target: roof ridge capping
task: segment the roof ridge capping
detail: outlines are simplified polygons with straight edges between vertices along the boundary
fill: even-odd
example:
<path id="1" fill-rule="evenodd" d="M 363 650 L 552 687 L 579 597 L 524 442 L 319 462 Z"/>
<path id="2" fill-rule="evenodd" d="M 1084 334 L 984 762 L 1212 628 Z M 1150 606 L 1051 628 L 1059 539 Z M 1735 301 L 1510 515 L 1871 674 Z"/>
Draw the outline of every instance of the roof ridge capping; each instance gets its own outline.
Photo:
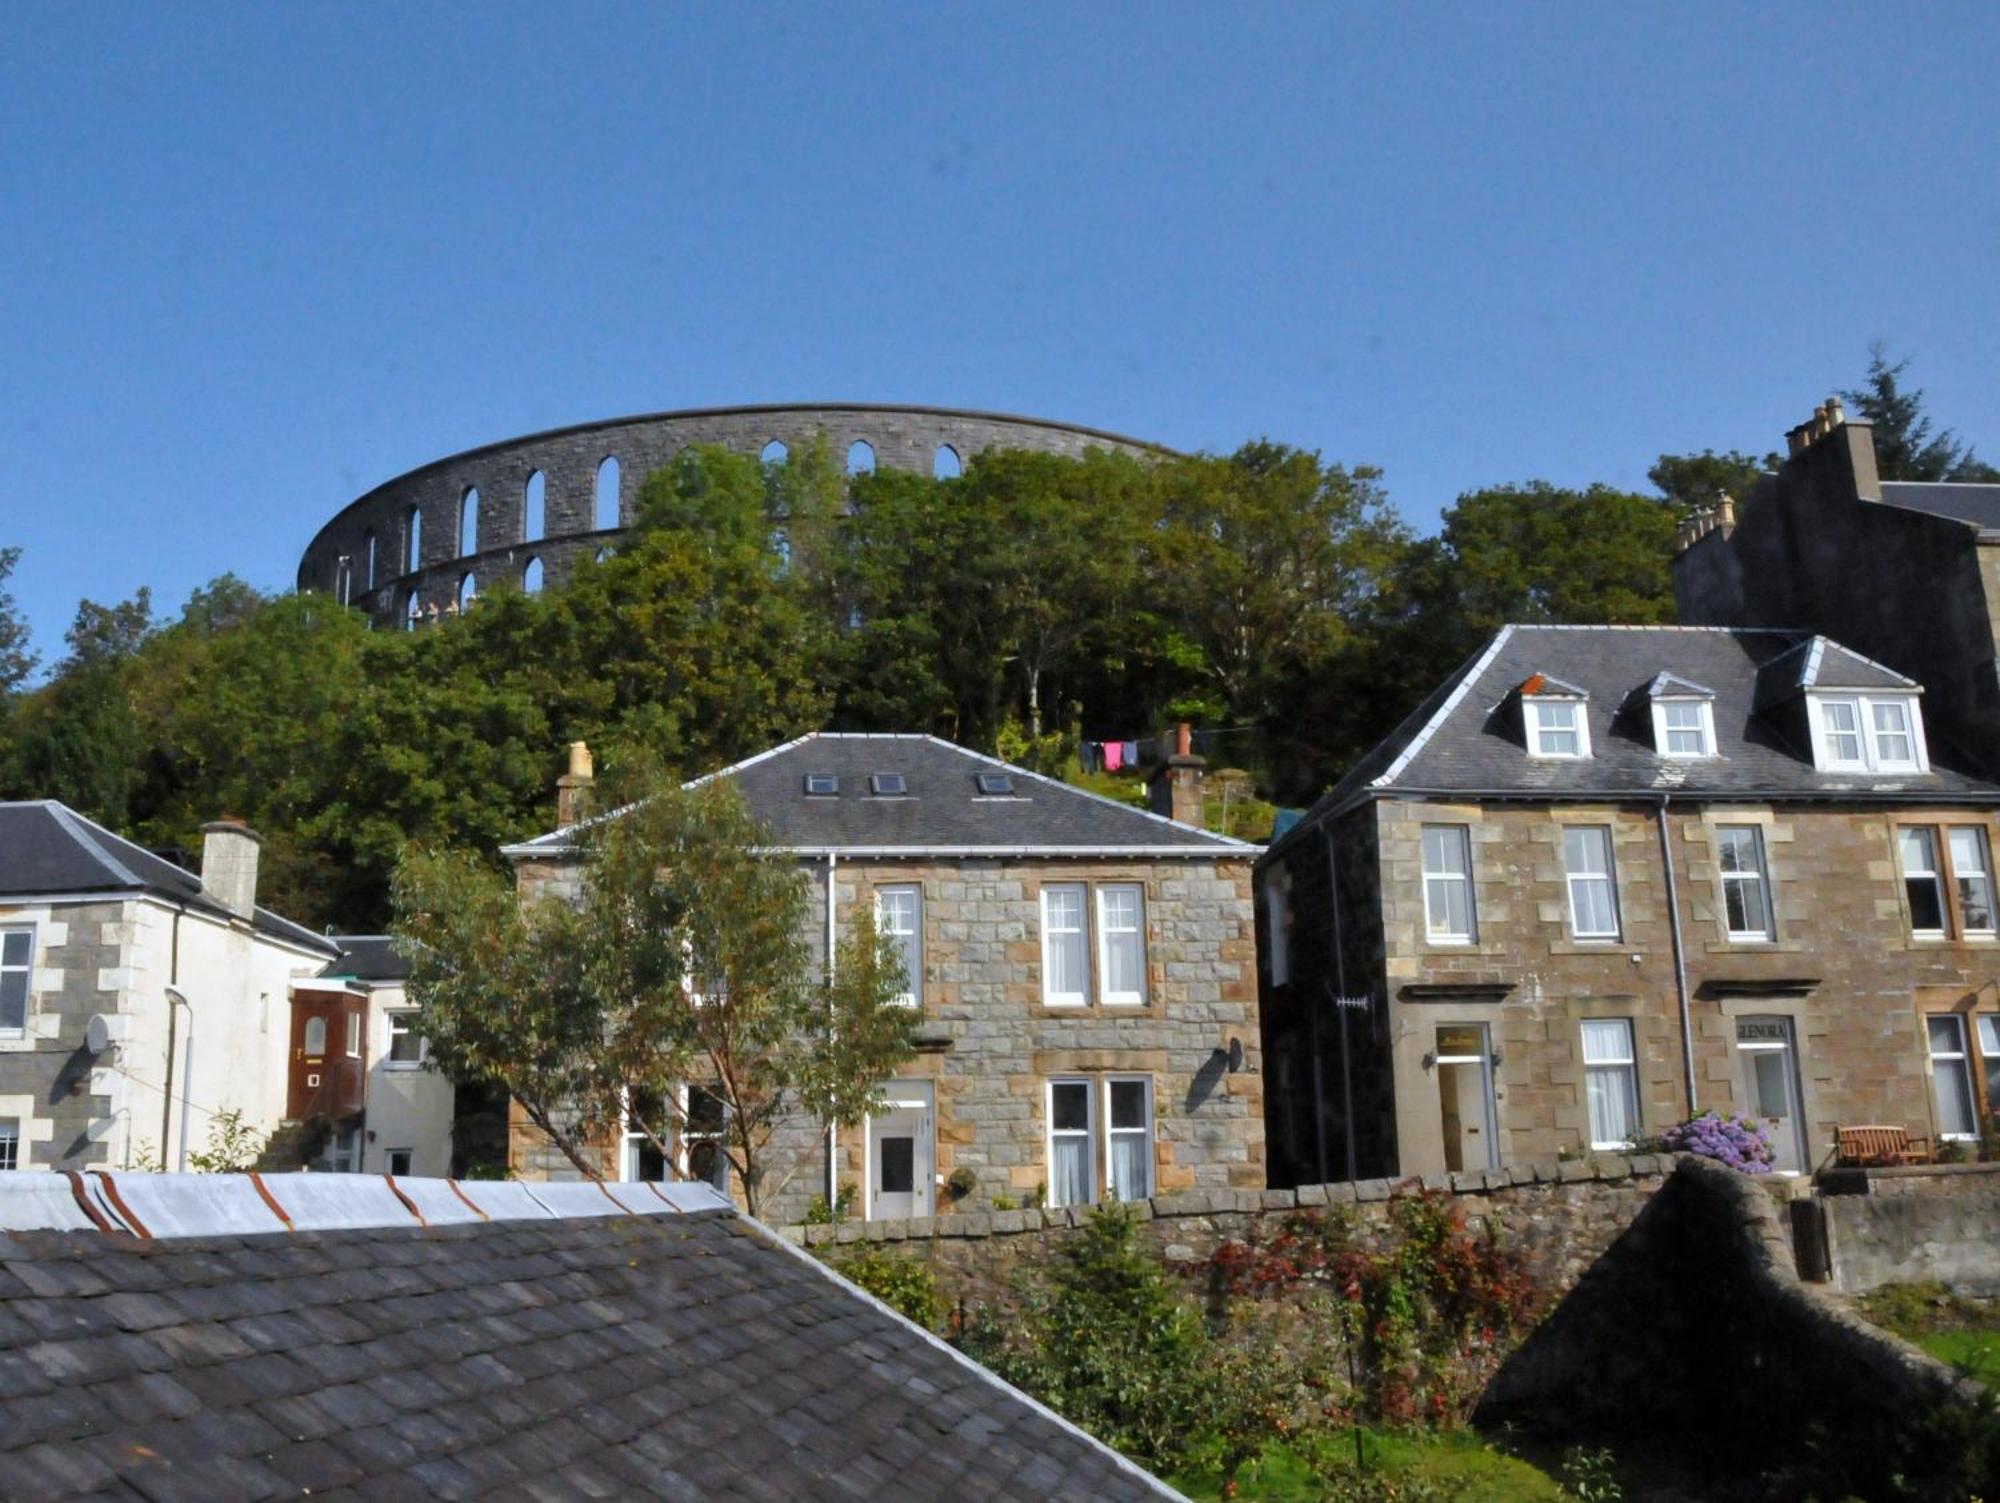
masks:
<path id="1" fill-rule="evenodd" d="M 656 1186 L 647 1183 L 475 1181 L 366 1174 L 299 1173 L 158 1174 L 124 1171 L 31 1171 L 0 1176 L 0 1232 L 52 1230 L 120 1233 L 146 1240 L 443 1225 L 479 1222 L 640 1215 L 649 1216 L 735 1210 L 732 1203 L 704 1183 L 680 1182 Z"/>

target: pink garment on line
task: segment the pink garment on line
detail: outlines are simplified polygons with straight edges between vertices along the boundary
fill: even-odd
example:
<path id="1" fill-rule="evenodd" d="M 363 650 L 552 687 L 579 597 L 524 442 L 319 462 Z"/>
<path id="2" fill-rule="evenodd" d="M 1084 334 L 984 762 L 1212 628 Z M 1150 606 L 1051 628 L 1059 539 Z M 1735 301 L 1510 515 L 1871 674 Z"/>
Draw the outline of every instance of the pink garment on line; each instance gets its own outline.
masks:
<path id="1" fill-rule="evenodd" d="M 1117 742 L 1105 742 L 1103 746 L 1103 758 L 1105 771 L 1118 771 L 1122 764 L 1122 744 Z"/>

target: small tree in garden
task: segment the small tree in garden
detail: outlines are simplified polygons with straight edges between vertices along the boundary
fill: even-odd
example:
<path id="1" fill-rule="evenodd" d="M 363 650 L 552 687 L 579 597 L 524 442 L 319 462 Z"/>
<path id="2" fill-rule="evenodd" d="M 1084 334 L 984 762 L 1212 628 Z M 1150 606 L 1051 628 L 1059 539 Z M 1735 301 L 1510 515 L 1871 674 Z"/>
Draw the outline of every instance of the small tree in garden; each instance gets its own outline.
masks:
<path id="1" fill-rule="evenodd" d="M 552 897 L 522 902 L 504 876 L 465 852 L 412 852 L 399 865 L 394 891 L 398 931 L 411 962 L 410 986 L 437 1066 L 460 1078 L 488 1078 L 505 1087 L 578 1169 L 594 1178 L 604 1171 L 588 1147 L 622 1129 L 645 1135 L 671 1160 L 672 1143 L 695 1131 L 728 1161 L 752 1215 L 788 1173 L 769 1161 L 772 1138 L 788 1118 L 855 1126 L 872 1106 L 877 1084 L 911 1054 L 912 1013 L 893 1001 L 905 986 L 897 953 L 877 935 L 864 904 L 829 976 L 811 954 L 808 880 L 789 856 L 773 851 L 726 779 L 684 789 L 657 767 L 641 764 L 605 782 L 614 815 L 579 827 L 581 892 L 574 902 Z"/>

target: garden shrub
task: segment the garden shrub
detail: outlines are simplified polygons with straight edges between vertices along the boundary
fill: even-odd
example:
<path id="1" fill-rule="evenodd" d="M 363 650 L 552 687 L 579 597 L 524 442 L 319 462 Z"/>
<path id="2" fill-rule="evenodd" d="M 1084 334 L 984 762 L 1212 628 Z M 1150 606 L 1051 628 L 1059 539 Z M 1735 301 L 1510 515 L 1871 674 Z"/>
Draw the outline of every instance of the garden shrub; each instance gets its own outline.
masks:
<path id="1" fill-rule="evenodd" d="M 838 1272 L 909 1319 L 929 1330 L 935 1330 L 943 1317 L 945 1302 L 939 1291 L 934 1273 L 928 1262 L 873 1247 L 833 1264 Z"/>
<path id="2" fill-rule="evenodd" d="M 1662 1146 L 1669 1151 L 1690 1153 L 1716 1161 L 1749 1174 L 1766 1174 L 1772 1171 L 1774 1160 L 1772 1144 L 1764 1127 L 1751 1119 L 1731 1116 L 1711 1110 L 1666 1130 L 1661 1135 Z"/>

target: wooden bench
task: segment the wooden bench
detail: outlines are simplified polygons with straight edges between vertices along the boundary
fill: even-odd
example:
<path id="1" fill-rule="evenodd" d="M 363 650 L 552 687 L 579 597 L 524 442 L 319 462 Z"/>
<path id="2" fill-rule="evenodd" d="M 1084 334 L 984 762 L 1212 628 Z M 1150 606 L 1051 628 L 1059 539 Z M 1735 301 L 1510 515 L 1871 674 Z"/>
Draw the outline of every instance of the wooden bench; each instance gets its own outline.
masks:
<path id="1" fill-rule="evenodd" d="M 1929 1137 L 1912 1136 L 1905 1127 L 1897 1125 L 1836 1126 L 1836 1160 L 1843 1165 L 1882 1166 L 1931 1163 L 1935 1160 Z"/>

